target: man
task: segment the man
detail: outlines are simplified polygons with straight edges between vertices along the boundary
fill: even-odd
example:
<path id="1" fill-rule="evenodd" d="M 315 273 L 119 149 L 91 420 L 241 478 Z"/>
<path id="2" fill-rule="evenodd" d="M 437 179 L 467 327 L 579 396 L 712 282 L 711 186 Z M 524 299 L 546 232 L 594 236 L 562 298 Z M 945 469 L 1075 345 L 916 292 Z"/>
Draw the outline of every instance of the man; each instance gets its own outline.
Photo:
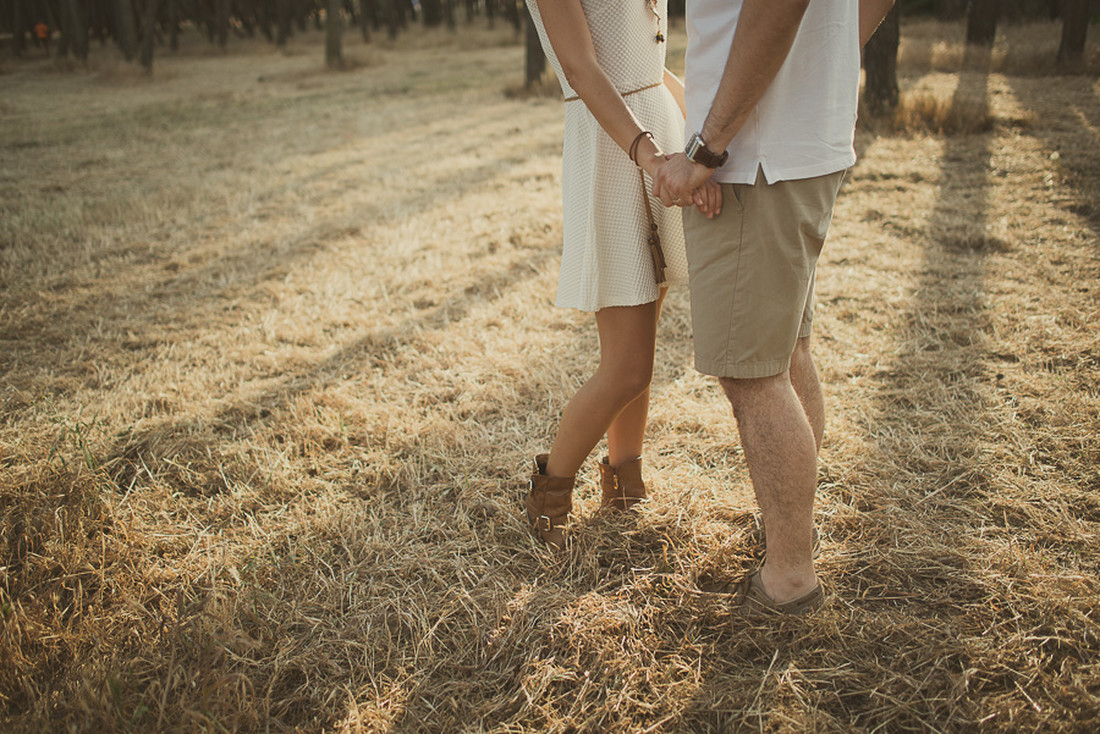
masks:
<path id="1" fill-rule="evenodd" d="M 51 34 L 49 28 L 46 23 L 39 21 L 34 25 L 35 37 L 35 41 L 36 45 L 44 45 L 46 53 L 46 58 L 50 57 L 50 44 Z"/>
<path id="2" fill-rule="evenodd" d="M 691 202 L 693 192 L 712 175 L 724 188 L 721 214 L 711 220 L 684 209 L 697 370 L 717 377 L 732 406 L 766 534 L 766 558 L 759 571 L 742 582 L 737 602 L 745 612 L 805 613 L 820 607 L 825 599 L 812 564 L 813 505 L 825 407 L 810 347 L 815 269 L 844 172 L 855 162 L 854 133 L 860 74 L 860 49 L 892 6 L 893 0 L 688 0 L 687 9 L 688 46 L 686 60 L 687 131 L 694 132 L 684 153 L 671 156 L 654 180 L 654 193 L 667 206 Z"/>

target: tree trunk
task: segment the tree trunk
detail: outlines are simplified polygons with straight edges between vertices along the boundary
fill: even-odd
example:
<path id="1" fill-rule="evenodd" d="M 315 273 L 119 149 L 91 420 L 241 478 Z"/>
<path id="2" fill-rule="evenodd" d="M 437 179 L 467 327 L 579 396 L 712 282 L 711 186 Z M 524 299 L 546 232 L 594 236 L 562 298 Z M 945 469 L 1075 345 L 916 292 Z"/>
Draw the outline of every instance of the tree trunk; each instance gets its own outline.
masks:
<path id="1" fill-rule="evenodd" d="M 899 90 L 897 78 L 897 60 L 900 34 L 899 23 L 899 7 L 896 3 L 865 46 L 863 62 L 866 74 L 866 81 L 864 91 L 864 100 L 869 111 L 876 116 L 893 111 L 899 100 Z"/>
<path id="2" fill-rule="evenodd" d="M 109 19 L 113 10 L 105 3 L 101 1 L 92 4 L 89 9 L 89 23 L 90 27 L 99 41 L 102 48 L 106 45 L 108 33 L 107 29 L 111 24 Z"/>
<path id="3" fill-rule="evenodd" d="M 65 0 L 65 5 L 62 10 L 64 20 L 63 27 L 63 32 L 69 39 L 71 49 L 75 58 L 82 62 L 87 62 L 89 51 L 88 20 L 84 14 L 80 0 Z"/>
<path id="4" fill-rule="evenodd" d="M 173 53 L 178 52 L 179 46 L 179 27 L 180 21 L 179 4 L 179 0 L 166 0 L 167 4 L 167 19 L 169 35 L 169 48 Z"/>
<path id="5" fill-rule="evenodd" d="M 299 31 L 303 33 L 307 30 L 308 25 L 310 5 L 306 0 L 293 0 L 295 22 Z"/>
<path id="6" fill-rule="evenodd" d="M 57 0 L 47 0 L 49 1 L 38 0 L 41 7 L 40 13 L 44 13 L 46 22 L 52 33 L 55 29 L 59 29 L 63 26 L 63 22 L 58 12 L 56 12 Z"/>
<path id="7" fill-rule="evenodd" d="M 72 45 L 72 24 L 66 0 L 60 0 L 61 3 L 57 13 L 51 13 L 54 19 L 51 22 L 51 34 L 55 26 L 60 31 L 57 46 L 57 58 L 64 58 L 68 56 Z"/>
<path id="8" fill-rule="evenodd" d="M 376 32 L 380 30 L 382 24 L 384 19 L 384 11 L 379 11 L 379 0 L 360 0 L 362 7 L 362 11 L 369 19 L 370 28 L 372 32 Z"/>
<path id="9" fill-rule="evenodd" d="M 1089 18 L 1089 0 L 1064 0 L 1062 7 L 1063 23 L 1060 46 L 1058 51 L 1057 60 L 1058 67 L 1065 70 L 1081 69 L 1084 65 L 1084 56 Z"/>
<path id="10" fill-rule="evenodd" d="M 255 5 L 256 24 L 265 38 L 269 42 L 275 42 L 275 37 L 272 28 L 272 21 L 270 9 L 267 2 L 262 2 Z"/>
<path id="11" fill-rule="evenodd" d="M 400 11 L 398 0 L 379 0 L 382 4 L 387 30 L 387 36 L 391 41 L 397 38 L 399 29 L 401 26 L 399 15 Z"/>
<path id="12" fill-rule="evenodd" d="M 217 11 L 217 0 L 199 0 L 196 7 L 196 23 L 205 27 L 207 33 L 208 41 L 212 44 L 216 43 Z"/>
<path id="13" fill-rule="evenodd" d="M 443 20 L 443 10 L 441 0 L 422 0 L 421 5 L 423 16 L 423 22 L 426 27 L 436 27 L 442 24 Z"/>
<path id="14" fill-rule="evenodd" d="M 938 16 L 940 20 L 947 21 L 955 21 L 964 17 L 966 13 L 967 0 L 941 0 L 940 4 L 940 8 Z"/>
<path id="15" fill-rule="evenodd" d="M 132 61 L 137 54 L 137 35 L 132 3 L 132 0 L 114 0 L 115 18 L 115 39 L 126 61 Z"/>
<path id="16" fill-rule="evenodd" d="M 152 70 L 155 44 L 155 29 L 159 0 L 145 0 L 145 6 L 142 18 L 142 30 L 140 60 L 141 65 L 151 74 Z"/>
<path id="17" fill-rule="evenodd" d="M 517 0 L 504 0 L 505 4 L 505 13 L 507 18 L 512 24 L 517 35 L 522 31 L 522 20 L 519 9 L 519 4 Z"/>
<path id="18" fill-rule="evenodd" d="M 987 46 L 992 46 L 995 39 L 999 10 L 1000 0 L 972 0 L 970 11 L 968 18 L 966 40 L 968 44 Z"/>
<path id="19" fill-rule="evenodd" d="M 325 46 L 325 53 L 326 65 L 330 68 L 339 68 L 343 66 L 341 28 L 342 24 L 341 11 L 344 0 L 327 0 L 325 24 L 326 41 Z"/>
<path id="20" fill-rule="evenodd" d="M 409 0 L 390 0 L 391 10 L 394 16 L 397 29 L 405 30 L 408 26 L 411 7 Z"/>
<path id="21" fill-rule="evenodd" d="M 364 42 L 370 43 L 370 36 L 373 19 L 370 18 L 372 8 L 369 0 L 359 0 L 359 22 L 361 34 Z"/>
<path id="22" fill-rule="evenodd" d="M 251 7 L 242 8 L 238 2 L 236 16 L 246 37 L 251 38 L 255 38 L 255 16 L 251 11 Z"/>
<path id="23" fill-rule="evenodd" d="M 25 26 L 26 22 L 26 18 L 24 14 L 23 0 L 14 0 L 12 9 L 13 53 L 16 57 L 21 56 L 26 46 Z"/>
<path id="24" fill-rule="evenodd" d="M 216 0 L 215 31 L 215 36 L 217 44 L 222 49 L 226 49 L 229 28 L 230 4 L 230 0 Z"/>
<path id="25" fill-rule="evenodd" d="M 525 87 L 530 88 L 540 81 L 545 69 L 546 59 L 535 24 L 528 14 L 526 25 L 526 34 L 525 45 L 526 49 L 525 78 Z M 530 2 L 535 0 L 526 0 Z"/>
<path id="26" fill-rule="evenodd" d="M 280 47 L 285 47 L 291 32 L 291 15 L 290 0 L 275 0 L 276 12 L 276 21 L 277 27 L 276 44 Z"/>

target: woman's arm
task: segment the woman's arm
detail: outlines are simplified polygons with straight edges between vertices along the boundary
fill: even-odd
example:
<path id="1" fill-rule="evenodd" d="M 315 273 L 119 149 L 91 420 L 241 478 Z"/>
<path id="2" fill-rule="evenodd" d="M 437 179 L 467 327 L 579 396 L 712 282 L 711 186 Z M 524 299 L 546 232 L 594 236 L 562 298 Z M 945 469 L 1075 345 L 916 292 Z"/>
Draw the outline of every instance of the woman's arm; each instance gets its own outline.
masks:
<path id="1" fill-rule="evenodd" d="M 894 0 L 859 0 L 859 30 L 861 47 L 865 45 L 894 4 Z"/>
<path id="2" fill-rule="evenodd" d="M 717 216 L 721 211 L 723 197 L 720 186 L 712 179 L 708 179 L 697 189 L 692 194 L 692 203 L 698 210 L 709 218 Z M 664 72 L 664 83 L 676 101 L 682 113 L 686 118 L 686 99 L 682 81 L 666 68 Z"/>
<path id="3" fill-rule="evenodd" d="M 627 153 L 634 140 L 644 129 L 598 64 L 588 24 L 579 0 L 536 0 L 546 33 L 568 83 L 588 108 L 606 133 Z M 639 142 L 637 156 L 638 164 L 652 176 L 664 160 L 663 153 L 652 140 L 646 137 Z"/>

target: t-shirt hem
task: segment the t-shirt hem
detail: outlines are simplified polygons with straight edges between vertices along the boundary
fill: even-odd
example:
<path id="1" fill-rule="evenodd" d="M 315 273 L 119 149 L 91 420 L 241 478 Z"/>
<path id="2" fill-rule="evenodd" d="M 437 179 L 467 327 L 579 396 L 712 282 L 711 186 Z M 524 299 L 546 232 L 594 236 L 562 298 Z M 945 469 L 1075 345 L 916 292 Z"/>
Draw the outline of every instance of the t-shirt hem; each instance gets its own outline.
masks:
<path id="1" fill-rule="evenodd" d="M 715 173 L 714 180 L 720 183 L 735 184 L 754 184 L 756 180 L 758 171 L 763 170 L 765 180 L 769 185 L 780 181 L 799 180 L 813 178 L 830 174 L 849 168 L 855 163 L 857 157 L 853 154 L 843 158 L 820 163 L 809 166 L 787 168 L 783 167 L 770 167 L 766 161 L 760 160 L 755 161 L 750 168 L 740 167 L 730 171 L 720 170 Z"/>

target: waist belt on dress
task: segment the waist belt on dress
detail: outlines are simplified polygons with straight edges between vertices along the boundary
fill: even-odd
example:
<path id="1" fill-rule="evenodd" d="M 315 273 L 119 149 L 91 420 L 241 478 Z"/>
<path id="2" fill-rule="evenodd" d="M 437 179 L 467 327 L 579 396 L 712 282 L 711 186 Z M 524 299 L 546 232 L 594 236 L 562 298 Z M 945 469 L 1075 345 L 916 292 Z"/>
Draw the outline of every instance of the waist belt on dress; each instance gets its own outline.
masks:
<path id="1" fill-rule="evenodd" d="M 660 86 L 664 81 L 660 81 L 637 89 L 619 93 L 624 97 L 631 95 L 653 88 Z M 571 102 L 580 100 L 579 96 L 575 95 L 565 99 L 564 102 Z"/>

